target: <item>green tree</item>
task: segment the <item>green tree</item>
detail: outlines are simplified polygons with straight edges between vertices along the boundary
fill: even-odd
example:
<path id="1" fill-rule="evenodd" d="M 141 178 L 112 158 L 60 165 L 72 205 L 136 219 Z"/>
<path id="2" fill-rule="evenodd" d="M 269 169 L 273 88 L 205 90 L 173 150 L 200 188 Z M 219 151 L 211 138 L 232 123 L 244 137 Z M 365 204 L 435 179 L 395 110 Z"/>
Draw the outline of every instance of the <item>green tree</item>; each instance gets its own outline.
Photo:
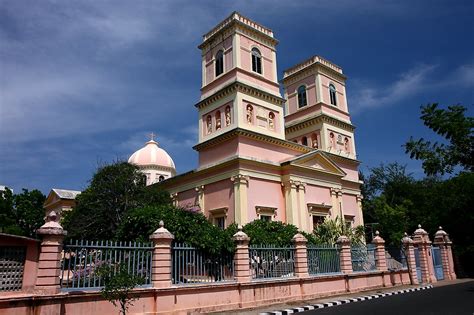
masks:
<path id="1" fill-rule="evenodd" d="M 344 220 L 340 217 L 336 217 L 335 219 L 326 218 L 324 222 L 316 227 L 313 232 L 314 236 L 314 242 L 317 244 L 326 244 L 335 245 L 339 237 L 343 235 L 349 237 L 351 243 L 355 245 L 362 244 L 364 239 L 364 226 L 351 227 L 345 224 Z"/>
<path id="2" fill-rule="evenodd" d="M 143 285 L 145 278 L 135 275 L 129 273 L 126 265 L 120 264 L 121 265 L 113 266 L 105 265 L 99 268 L 98 273 L 102 280 L 103 280 L 104 286 L 101 290 L 101 295 L 115 306 L 120 305 L 120 310 L 119 314 L 126 315 L 129 307 L 133 305 L 133 301 L 139 298 L 139 295 L 132 295 L 133 289 L 139 285 Z"/>
<path id="3" fill-rule="evenodd" d="M 421 107 L 421 118 L 426 126 L 445 139 L 447 143 L 432 142 L 421 138 L 417 140 L 411 138 L 405 145 L 406 153 L 410 154 L 410 158 L 424 161 L 422 165 L 424 170 L 427 175 L 434 175 L 439 174 L 452 173 L 456 167 L 460 167 L 467 171 L 474 171 L 474 118 L 465 116 L 467 109 L 460 105 L 454 105 L 450 106 L 446 109 L 439 109 L 437 103 L 433 103 Z"/>
<path id="4" fill-rule="evenodd" d="M 45 213 L 43 208 L 43 204 L 46 198 L 39 190 L 31 190 L 23 189 L 21 193 L 13 195 L 11 191 L 8 189 L 2 192 L 1 191 L 0 204 L 0 226 L 2 231 L 6 233 L 31 237 L 35 237 L 35 232 L 44 222 L 44 217 Z"/>
<path id="5" fill-rule="evenodd" d="M 146 187 L 146 179 L 137 166 L 124 162 L 118 162 L 113 164 L 100 167 L 94 175 L 88 188 L 77 197 L 75 208 L 64 216 L 64 226 L 67 231 L 70 238 L 83 238 L 91 240 L 108 239 L 113 239 L 119 226 L 125 215 L 130 210 L 136 208 L 154 204 L 156 205 L 170 203 L 169 195 L 152 187 Z"/>

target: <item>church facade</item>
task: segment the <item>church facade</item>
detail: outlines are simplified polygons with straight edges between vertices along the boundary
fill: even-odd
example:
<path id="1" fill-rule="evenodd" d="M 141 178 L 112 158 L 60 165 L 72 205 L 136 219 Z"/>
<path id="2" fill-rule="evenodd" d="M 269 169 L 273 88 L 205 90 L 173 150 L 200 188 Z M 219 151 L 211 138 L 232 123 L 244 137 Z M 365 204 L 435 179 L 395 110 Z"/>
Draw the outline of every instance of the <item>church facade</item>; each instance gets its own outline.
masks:
<path id="1" fill-rule="evenodd" d="M 243 225 L 257 219 L 281 221 L 295 225 L 304 231 L 310 231 L 325 218 L 342 218 L 352 226 L 363 225 L 360 186 L 354 136 L 354 127 L 351 123 L 345 89 L 346 78 L 340 67 L 318 56 L 314 56 L 285 71 L 283 78 L 279 83 L 277 75 L 276 50 L 277 41 L 271 30 L 235 12 L 204 35 L 199 48 L 202 52 L 202 77 L 201 98 L 195 106 L 198 113 L 199 129 L 198 144 L 193 148 L 199 152 L 199 164 L 197 169 L 183 174 L 168 178 L 154 185 L 170 192 L 176 205 L 184 207 L 198 207 L 212 222 L 223 228 L 234 222 Z M 283 85 L 284 95 L 280 95 L 280 83 Z"/>

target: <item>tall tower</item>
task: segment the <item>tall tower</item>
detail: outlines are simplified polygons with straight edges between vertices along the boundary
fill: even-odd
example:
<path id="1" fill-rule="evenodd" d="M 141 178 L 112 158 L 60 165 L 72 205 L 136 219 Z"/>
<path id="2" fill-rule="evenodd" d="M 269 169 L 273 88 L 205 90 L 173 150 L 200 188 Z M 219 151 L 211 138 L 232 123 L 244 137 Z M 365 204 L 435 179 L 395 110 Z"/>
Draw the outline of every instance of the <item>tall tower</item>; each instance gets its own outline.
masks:
<path id="1" fill-rule="evenodd" d="M 196 104 L 199 116 L 199 143 L 194 147 L 200 154 L 200 167 L 224 159 L 223 152 L 228 155 L 238 155 L 238 142 L 226 144 L 226 148 L 213 149 L 213 144 L 227 140 L 232 132 L 247 132 L 284 140 L 285 136 L 283 113 L 284 100 L 280 94 L 277 76 L 276 57 L 275 49 L 278 42 L 273 36 L 273 31 L 243 16 L 236 11 L 209 32 L 203 36 L 203 42 L 199 47 L 202 52 L 202 82 L 200 103 Z"/>
<path id="2" fill-rule="evenodd" d="M 354 139 L 354 127 L 351 122 L 348 109 L 345 85 L 346 78 L 340 67 L 318 56 L 313 56 L 307 60 L 285 71 L 283 81 L 286 101 L 285 108 L 285 127 L 286 139 L 314 148 L 318 149 L 351 159 L 356 159 L 356 153 Z"/>

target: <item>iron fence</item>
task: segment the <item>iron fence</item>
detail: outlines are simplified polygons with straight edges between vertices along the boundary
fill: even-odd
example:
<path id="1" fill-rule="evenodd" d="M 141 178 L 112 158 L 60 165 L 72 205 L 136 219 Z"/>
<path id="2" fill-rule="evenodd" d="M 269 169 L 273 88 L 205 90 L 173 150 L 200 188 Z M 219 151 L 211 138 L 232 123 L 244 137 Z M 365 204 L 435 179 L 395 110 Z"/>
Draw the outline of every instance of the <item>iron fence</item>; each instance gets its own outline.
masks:
<path id="1" fill-rule="evenodd" d="M 295 261 L 294 257 L 295 253 L 294 247 L 276 247 L 269 245 L 261 245 L 257 246 L 253 245 L 249 248 L 250 260 L 250 264 L 252 279 L 278 278 L 285 277 L 294 277 Z"/>
<path id="2" fill-rule="evenodd" d="M 124 242 L 94 241 L 79 241 L 75 240 L 64 246 L 61 264 L 60 284 L 62 289 L 75 289 L 100 288 L 104 285 L 102 277 L 99 271 L 100 267 L 106 265 L 110 267 L 119 267 L 126 268 L 129 274 L 144 278 L 144 286 L 151 285 L 151 275 L 153 243 Z M 113 268 L 115 273 L 119 268 Z"/>
<path id="3" fill-rule="evenodd" d="M 402 270 L 407 269 L 407 261 L 405 253 L 403 249 L 399 247 L 387 247 L 385 248 L 386 252 L 386 256 L 387 266 L 388 270 Z"/>
<path id="4" fill-rule="evenodd" d="M 339 250 L 336 246 L 330 245 L 320 245 L 314 246 L 308 245 L 307 249 L 308 265 L 308 270 L 310 275 L 329 274 L 336 273 L 340 273 L 340 255 Z"/>
<path id="5" fill-rule="evenodd" d="M 360 272 L 371 271 L 376 270 L 376 264 L 375 247 L 371 244 L 366 246 L 362 245 L 353 246 L 351 249 L 352 268 L 354 272 Z"/>
<path id="6" fill-rule="evenodd" d="M 234 281 L 234 267 L 233 254 L 229 253 L 228 254 L 214 255 L 207 254 L 189 245 L 182 243 L 174 243 L 172 249 L 172 284 L 192 284 L 217 282 Z"/>

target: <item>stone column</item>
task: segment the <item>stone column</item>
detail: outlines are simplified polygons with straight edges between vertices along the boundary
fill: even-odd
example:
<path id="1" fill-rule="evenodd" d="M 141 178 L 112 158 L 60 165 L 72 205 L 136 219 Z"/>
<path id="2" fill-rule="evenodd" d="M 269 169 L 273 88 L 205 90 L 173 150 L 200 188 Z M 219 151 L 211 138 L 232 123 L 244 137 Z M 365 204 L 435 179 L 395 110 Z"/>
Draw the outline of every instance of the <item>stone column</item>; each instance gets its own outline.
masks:
<path id="1" fill-rule="evenodd" d="M 416 267 L 416 263 L 414 249 L 413 240 L 409 237 L 407 233 L 406 232 L 402 240 L 402 243 L 406 257 L 408 270 L 409 272 L 411 283 L 412 284 L 414 285 L 419 283 L 417 276 Z"/>
<path id="2" fill-rule="evenodd" d="M 234 277 L 236 281 L 242 283 L 248 282 L 251 280 L 250 267 L 249 250 L 249 246 L 250 238 L 242 231 L 242 227 L 243 226 L 239 225 L 238 232 L 233 235 L 233 239 L 236 245 L 236 250 L 234 256 L 234 267 L 235 265 Z"/>
<path id="3" fill-rule="evenodd" d="M 385 271 L 388 270 L 385 249 L 385 243 L 384 239 L 379 236 L 379 231 L 376 231 L 376 235 L 373 240 L 372 242 L 375 246 L 375 254 L 376 264 L 377 270 L 381 271 Z"/>
<path id="4" fill-rule="evenodd" d="M 305 231 L 309 233 L 313 232 L 309 230 L 308 225 L 309 227 L 308 218 L 308 213 L 306 204 L 305 199 L 306 188 L 306 184 L 302 182 L 299 182 L 297 186 L 298 196 L 298 212 L 299 226 L 297 226 L 300 230 Z"/>
<path id="5" fill-rule="evenodd" d="M 362 204 L 363 196 L 360 194 L 356 196 L 357 206 L 357 212 L 358 214 L 356 218 L 356 226 L 360 225 L 364 225 L 363 216 Z"/>
<path id="6" fill-rule="evenodd" d="M 434 272 L 433 260 L 431 256 L 431 242 L 429 239 L 428 233 L 418 225 L 418 229 L 414 231 L 413 239 L 415 246 L 419 249 L 420 263 L 422 279 L 422 282 L 428 283 L 432 283 L 437 282 Z"/>
<path id="7" fill-rule="evenodd" d="M 331 191 L 332 209 L 331 214 L 332 214 L 331 218 L 334 219 L 339 216 L 343 223 L 344 221 L 345 223 L 342 207 L 342 190 L 338 188 L 331 188 L 330 191 Z"/>
<path id="8" fill-rule="evenodd" d="M 307 240 L 302 234 L 298 233 L 292 238 L 295 248 L 295 276 L 300 278 L 304 278 L 309 276 L 308 270 L 307 247 Z"/>
<path id="9" fill-rule="evenodd" d="M 440 226 L 438 231 L 435 234 L 433 243 L 440 248 L 444 278 L 450 280 L 457 279 L 454 272 L 451 248 L 451 242 L 447 233 L 443 230 L 441 226 Z M 453 276 L 454 273 L 454 278 Z"/>
<path id="10" fill-rule="evenodd" d="M 160 227 L 150 235 L 150 239 L 151 239 L 154 245 L 152 260 L 152 269 L 151 280 L 153 287 L 158 288 L 163 288 L 170 287 L 172 283 L 172 258 L 171 245 L 174 237 L 164 226 L 164 221 L 159 222 Z"/>
<path id="11" fill-rule="evenodd" d="M 351 246 L 350 239 L 346 236 L 340 236 L 337 241 L 338 246 L 339 244 L 340 250 L 340 268 L 342 273 L 352 273 L 353 271 L 352 267 L 351 250 Z"/>
<path id="12" fill-rule="evenodd" d="M 67 233 L 57 221 L 59 219 L 55 211 L 51 211 L 45 220 L 48 221 L 35 232 L 42 237 L 39 256 L 37 277 L 35 287 L 36 290 L 40 290 L 45 293 L 53 294 L 60 292 L 60 279 L 61 267 L 60 265 L 64 238 Z"/>
<path id="13" fill-rule="evenodd" d="M 240 174 L 231 177 L 231 180 L 234 184 L 234 204 L 235 222 L 240 225 L 244 225 L 248 223 L 248 209 L 247 201 L 248 199 L 247 194 L 247 190 L 249 182 L 249 176 L 244 175 Z"/>

